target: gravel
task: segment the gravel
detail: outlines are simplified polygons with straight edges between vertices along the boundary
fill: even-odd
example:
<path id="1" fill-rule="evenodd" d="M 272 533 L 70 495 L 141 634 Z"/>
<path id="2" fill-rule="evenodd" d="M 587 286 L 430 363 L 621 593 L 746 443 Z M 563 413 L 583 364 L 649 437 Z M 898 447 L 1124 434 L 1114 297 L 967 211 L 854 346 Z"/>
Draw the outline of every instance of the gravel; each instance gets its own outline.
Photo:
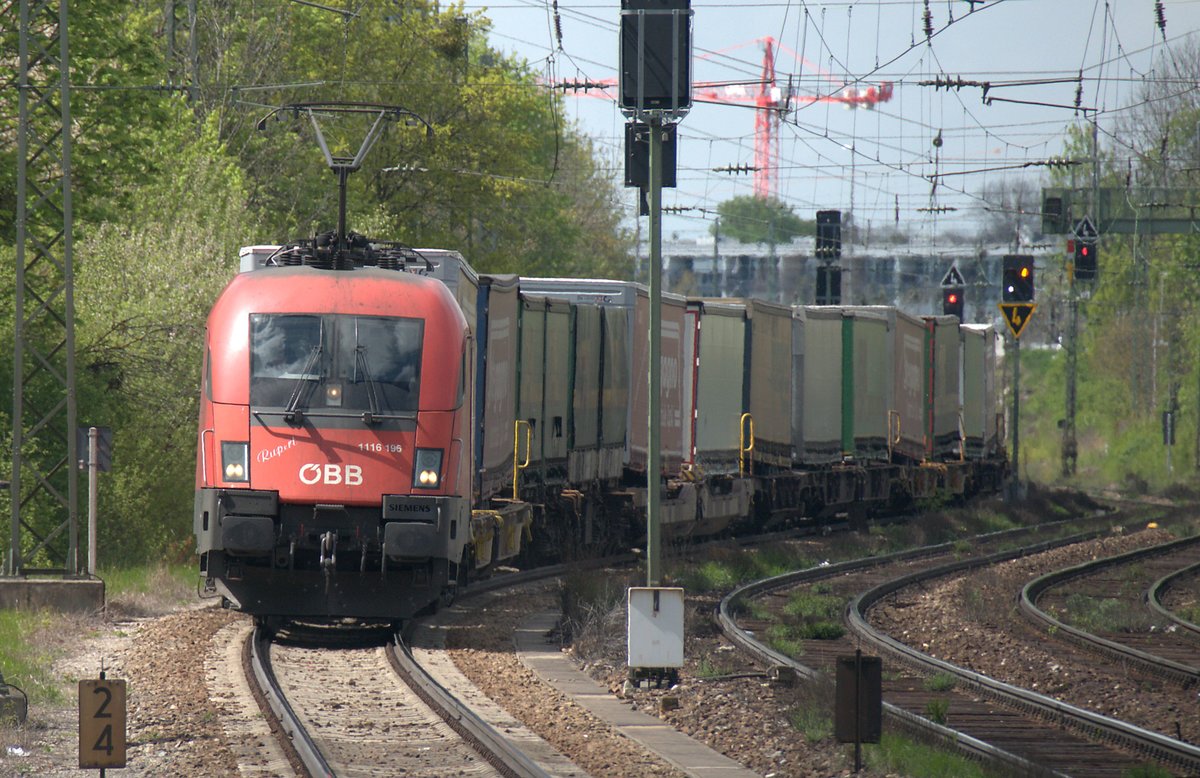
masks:
<path id="1" fill-rule="evenodd" d="M 77 776 L 75 681 L 97 676 L 102 664 L 109 677 L 129 680 L 128 768 L 121 775 L 234 776 L 256 745 L 221 726 L 230 714 L 223 695 L 209 693 L 204 666 L 221 648 L 214 636 L 221 632 L 226 642 L 247 617 L 205 606 L 152 617 L 73 620 L 61 640 L 65 653 L 54 669 L 62 684 L 62 704 L 33 706 L 27 725 L 16 730 L 0 730 L 0 776 Z M 810 724 L 831 711 L 831 688 L 775 685 L 720 637 L 710 621 L 715 595 L 688 598 L 686 661 L 678 688 L 668 689 L 631 688 L 623 669 L 623 613 L 610 614 L 606 647 L 579 660 L 586 670 L 634 707 L 656 715 L 765 776 L 844 776 L 852 774 L 852 749 L 823 736 L 805 737 L 822 726 Z M 529 613 L 558 605 L 559 592 L 545 588 L 540 594 L 490 597 L 479 609 L 464 611 L 448 629 L 447 645 L 460 669 L 495 700 L 590 773 L 599 776 L 677 776 L 679 771 L 594 719 L 572 701 L 554 693 L 521 664 L 513 649 L 512 628 Z M 1047 691 L 1075 685 L 1078 679 L 1055 672 L 1052 652 L 1039 653 L 1026 642 L 1000 639 L 997 625 L 966 620 L 947 607 L 967 583 L 948 580 L 897 612 L 895 629 L 938 656 L 959 660 L 977 670 Z M 1062 563 L 1145 544 L 1151 539 L 1142 532 L 1137 539 L 1121 538 L 1103 542 L 1089 549 L 1062 552 Z M 1006 587 L 1030 572 L 1013 562 L 1011 572 L 995 576 L 995 587 Z M 996 591 L 996 597 L 1011 598 L 1011 588 Z M 866 768 L 860 776 L 884 775 Z"/>

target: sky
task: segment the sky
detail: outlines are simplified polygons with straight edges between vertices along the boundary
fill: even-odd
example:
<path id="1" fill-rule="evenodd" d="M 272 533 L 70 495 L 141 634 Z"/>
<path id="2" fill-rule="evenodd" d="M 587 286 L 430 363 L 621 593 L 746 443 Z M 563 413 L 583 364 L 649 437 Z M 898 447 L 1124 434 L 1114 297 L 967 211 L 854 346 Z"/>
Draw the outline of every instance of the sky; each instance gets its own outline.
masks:
<path id="1" fill-rule="evenodd" d="M 1147 80 L 1169 76 L 1169 62 L 1200 30 L 1200 0 L 1162 0 L 1163 26 L 1159 27 L 1154 0 L 881 0 L 856 2 L 692 0 L 694 82 L 759 82 L 766 37 L 776 40 L 776 85 L 793 84 L 796 98 L 780 124 L 773 192 L 800 216 L 811 219 L 820 208 L 853 211 L 858 222 L 885 228 L 897 224 L 930 238 L 946 231 L 970 232 L 991 204 L 980 196 L 985 188 L 1024 177 L 1041 184 L 1044 168 L 1026 165 L 1062 156 L 1065 129 L 1089 120 L 1073 108 L 1082 71 L 1081 106 L 1097 109 L 1102 145 Z M 500 0 L 486 5 L 468 0 L 466 11 L 483 11 L 492 21 L 491 46 L 524 58 L 550 81 L 617 78 L 619 0 Z M 719 202 L 754 192 L 753 174 L 721 172 L 717 168 L 754 164 L 755 109 L 741 105 L 697 103 L 679 125 L 678 187 L 664 192 L 664 206 L 689 209 L 664 217 L 664 235 L 686 240 L 706 235 Z M 566 117 L 592 138 L 616 177 L 622 176 L 623 117 L 612 97 L 567 97 Z M 892 83 L 892 98 L 867 111 L 813 98 L 839 93 L 847 84 L 862 88 Z M 943 88 L 920 84 L 940 77 L 992 83 L 987 106 L 980 87 Z M 636 201 L 628 189 L 627 206 L 631 225 Z"/>

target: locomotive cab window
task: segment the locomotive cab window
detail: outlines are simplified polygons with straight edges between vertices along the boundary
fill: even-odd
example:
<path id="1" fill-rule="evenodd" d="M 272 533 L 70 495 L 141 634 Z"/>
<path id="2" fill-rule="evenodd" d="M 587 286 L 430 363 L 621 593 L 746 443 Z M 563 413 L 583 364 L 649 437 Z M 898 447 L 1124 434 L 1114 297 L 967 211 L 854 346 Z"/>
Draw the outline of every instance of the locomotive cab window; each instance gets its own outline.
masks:
<path id="1" fill-rule="evenodd" d="M 319 411 L 351 415 L 412 413 L 417 411 L 424 321 L 417 319 L 336 315 L 252 314 L 251 319 L 251 406 L 263 408 L 283 408 L 293 411 Z"/>

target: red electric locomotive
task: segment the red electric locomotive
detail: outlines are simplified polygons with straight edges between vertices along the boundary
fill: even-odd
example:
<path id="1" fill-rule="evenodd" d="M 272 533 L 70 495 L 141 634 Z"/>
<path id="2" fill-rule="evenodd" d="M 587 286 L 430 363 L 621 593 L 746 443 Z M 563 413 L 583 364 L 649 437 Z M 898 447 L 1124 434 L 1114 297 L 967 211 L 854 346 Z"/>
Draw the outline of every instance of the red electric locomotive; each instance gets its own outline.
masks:
<path id="1" fill-rule="evenodd" d="M 261 269 L 239 274 L 220 295 L 209 316 L 199 423 L 195 524 L 202 574 L 229 605 L 264 620 L 275 617 L 403 619 L 448 595 L 465 578 L 471 522 L 473 343 L 461 308 L 443 282 L 405 271 L 406 264 L 422 260 L 411 251 L 360 245 L 349 263 L 312 241 L 276 250 Z"/>

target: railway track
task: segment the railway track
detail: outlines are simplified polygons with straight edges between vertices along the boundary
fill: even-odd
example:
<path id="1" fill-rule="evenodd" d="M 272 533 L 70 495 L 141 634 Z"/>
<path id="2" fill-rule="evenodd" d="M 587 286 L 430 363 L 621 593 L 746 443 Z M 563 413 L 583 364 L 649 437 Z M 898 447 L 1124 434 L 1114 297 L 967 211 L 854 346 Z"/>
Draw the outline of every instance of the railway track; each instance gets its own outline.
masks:
<path id="1" fill-rule="evenodd" d="M 293 744 L 297 758 L 309 775 L 372 778 L 379 776 L 546 776 L 544 771 L 436 683 L 413 658 L 398 635 L 347 647 L 274 640 L 263 630 L 256 630 L 251 639 L 251 665 L 260 690 Z"/>
<path id="2" fill-rule="evenodd" d="M 1015 550 L 976 555 L 969 559 L 952 559 L 951 549 L 932 549 L 791 574 L 750 585 L 732 593 L 721 605 L 720 622 L 725 635 L 766 663 L 793 667 L 804 676 L 830 675 L 837 656 L 849 654 L 863 644 L 885 655 L 885 713 L 893 724 L 925 738 L 939 740 L 970 755 L 1003 765 L 1024 775 L 1085 773 L 1116 776 L 1145 760 L 1116 749 L 1114 744 L 1194 773 L 1200 766 L 1190 746 L 1082 711 L 1073 712 L 1063 703 L 1008 687 L 925 655 L 873 630 L 864 618 L 867 609 L 881 598 L 904 587 L 956 572 L 1035 552 L 1048 547 L 1084 538 L 1079 537 Z M 820 580 L 825 591 L 855 598 L 847 614 L 852 633 L 836 641 L 814 640 L 803 641 L 804 664 L 770 649 L 749 634 L 766 626 L 744 618 L 739 623 L 731 616 L 735 608 L 751 597 L 777 597 L 784 590 Z M 939 718 L 953 723 L 953 730 L 939 722 Z M 1048 731 L 1047 721 L 1054 722 L 1055 732 Z M 940 684 L 930 685 L 930 677 L 937 677 Z"/>
<path id="3" fill-rule="evenodd" d="M 1183 618 L 1178 615 L 1169 600 L 1174 599 L 1173 595 L 1177 591 L 1176 587 L 1182 587 L 1185 582 L 1193 581 L 1200 572 L 1200 562 L 1174 571 L 1156 581 L 1147 592 L 1147 601 L 1150 608 L 1161 617 L 1169 621 L 1178 628 L 1186 630 L 1195 635 L 1200 636 L 1200 626 L 1189 620 Z M 1194 598 L 1194 594 L 1188 598 Z"/>
<path id="4" fill-rule="evenodd" d="M 1057 638 L 1069 640 L 1091 651 L 1187 689 L 1200 685 L 1200 641 L 1195 633 L 1186 629 L 1165 629 L 1149 622 L 1155 612 L 1147 607 L 1156 584 L 1174 573 L 1200 563 L 1200 537 L 1190 537 L 1049 573 L 1028 583 L 1021 593 L 1019 604 L 1021 611 L 1038 625 L 1054 631 Z M 1110 626 L 1102 631 L 1090 631 L 1075 625 L 1073 614 L 1078 615 L 1080 599 L 1086 606 L 1115 604 L 1114 610 L 1124 617 L 1109 619 Z"/>

